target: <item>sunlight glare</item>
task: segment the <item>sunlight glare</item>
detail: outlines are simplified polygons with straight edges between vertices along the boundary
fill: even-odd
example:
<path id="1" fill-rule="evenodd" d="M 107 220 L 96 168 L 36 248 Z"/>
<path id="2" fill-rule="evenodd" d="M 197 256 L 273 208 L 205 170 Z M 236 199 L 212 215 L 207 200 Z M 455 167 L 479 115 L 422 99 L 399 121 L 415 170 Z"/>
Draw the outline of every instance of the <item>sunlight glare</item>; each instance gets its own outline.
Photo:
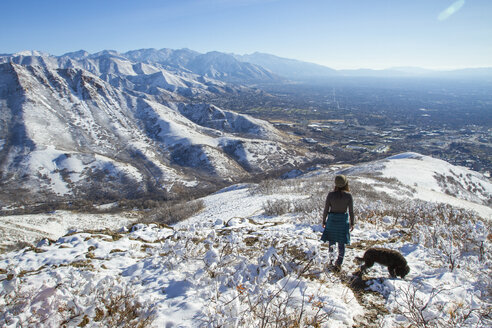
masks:
<path id="1" fill-rule="evenodd" d="M 460 0 L 456 1 L 450 6 L 444 10 L 438 15 L 438 19 L 439 21 L 443 21 L 447 19 L 451 16 L 457 12 L 464 6 L 465 2 L 465 0 Z"/>

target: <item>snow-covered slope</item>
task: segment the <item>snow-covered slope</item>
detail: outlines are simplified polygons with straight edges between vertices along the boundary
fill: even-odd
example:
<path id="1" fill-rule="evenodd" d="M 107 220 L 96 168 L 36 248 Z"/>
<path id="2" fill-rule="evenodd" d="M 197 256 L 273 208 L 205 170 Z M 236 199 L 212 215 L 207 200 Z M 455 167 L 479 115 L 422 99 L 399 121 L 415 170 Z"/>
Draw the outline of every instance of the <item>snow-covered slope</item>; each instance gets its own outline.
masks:
<path id="1" fill-rule="evenodd" d="M 339 166 L 309 172 L 297 178 L 233 186 L 202 199 L 205 208 L 193 217 L 171 226 L 155 224 L 139 224 L 113 232 L 73 232 L 54 241 L 44 240 L 35 247 L 0 255 L 0 318 L 7 328 L 42 322 L 45 326 L 59 326 L 62 322 L 68 326 L 110 326 L 121 320 L 129 325 L 146 322 L 146 326 L 165 327 L 255 327 L 269 321 L 268 327 L 282 323 L 292 326 L 349 327 L 378 327 L 419 326 L 423 319 L 429 327 L 490 327 L 491 246 L 489 221 L 467 210 L 414 198 L 418 192 L 396 182 L 403 178 L 401 170 L 391 179 L 375 173 L 386 170 L 382 164 L 373 162 L 369 177 L 367 165 L 352 168 L 349 177 L 357 220 L 352 236 L 352 244 L 347 249 L 341 273 L 334 273 L 329 266 L 330 257 L 327 247 L 319 241 L 324 198 L 332 186 L 333 176 L 341 171 Z M 376 264 L 360 279 L 352 273 L 359 267 L 354 258 L 373 245 L 398 250 L 406 259 L 411 270 L 404 279 L 390 277 L 386 268 Z M 413 165 L 413 170 L 423 170 L 431 159 L 423 159 Z M 33 223 L 31 215 L 26 223 Z"/>
<path id="2" fill-rule="evenodd" d="M 162 91 L 169 91 L 168 97 L 191 96 L 196 96 L 224 92 L 225 87 L 230 91 L 237 90 L 228 86 L 223 82 L 202 77 L 187 70 L 174 69 L 172 72 L 160 66 L 156 66 L 142 61 L 133 61 L 114 51 L 104 51 L 93 54 L 81 51 L 57 57 L 48 55 L 41 55 L 36 52 L 15 54 L 11 56 L 0 57 L 0 62 L 10 62 L 25 66 L 39 66 L 53 69 L 62 68 L 74 68 L 88 71 L 114 86 L 127 91 L 135 91 L 153 94 L 158 94 Z"/>
<path id="3" fill-rule="evenodd" d="M 248 116 L 239 114 L 229 111 L 225 111 L 213 105 L 203 104 L 181 104 L 178 109 L 180 113 L 198 125 L 226 132 L 236 134 L 260 137 L 261 139 L 276 140 L 280 137 L 279 131 L 275 129 L 272 125 L 268 124 L 264 121 Z"/>
<path id="4" fill-rule="evenodd" d="M 178 184 L 187 187 L 195 187 L 203 180 L 199 177 L 232 181 L 257 173 L 291 167 L 309 160 L 302 152 L 285 143 L 288 139 L 267 122 L 227 111 L 208 104 L 189 104 L 188 98 L 210 92 L 208 88 L 213 86 L 214 92 L 224 92 L 226 85 L 222 82 L 207 80 L 188 73 L 174 73 L 142 63 L 135 63 L 113 52 L 105 52 L 89 56 L 84 53 L 71 54 L 61 58 L 28 54 L 11 57 L 9 62 L 0 65 L 0 150 L 1 182 L 5 184 L 4 194 L 15 196 L 17 191 L 30 191 L 35 199 L 43 200 L 54 195 L 105 198 L 138 197 L 156 190 L 165 193 Z"/>
<path id="5" fill-rule="evenodd" d="M 142 62 L 154 65 L 158 64 L 164 67 L 178 69 L 185 69 L 190 61 L 201 53 L 187 49 L 180 49 L 176 50 L 164 48 L 165 49 L 142 49 L 129 51 L 123 54 L 125 57 L 131 60 L 138 62 Z"/>
<path id="6" fill-rule="evenodd" d="M 135 213 L 130 212 L 126 214 L 119 213 L 115 214 L 101 213 L 94 214 L 69 211 L 57 211 L 55 212 L 42 214 L 14 215 L 0 216 L 0 234 L 2 238 L 0 245 L 0 251 L 4 252 L 4 250 L 23 243 L 29 244 L 46 238 L 55 240 L 65 235 L 70 231 L 93 230 L 103 230 L 108 229 L 113 230 L 117 230 L 124 226 L 132 224 L 135 220 Z"/>
<path id="7" fill-rule="evenodd" d="M 463 208 L 473 209 L 484 216 L 492 219 L 492 213 L 490 209 L 492 205 L 492 182 L 481 174 L 464 167 L 454 166 L 442 160 L 415 153 L 403 153 L 383 160 L 355 166 L 341 172 L 347 174 L 365 174 L 369 177 L 374 176 L 381 176 L 390 179 L 395 179 L 393 184 L 402 186 L 412 193 L 413 197 L 427 201 L 433 201 L 440 202 Z M 399 192 L 391 192 L 397 196 Z"/>

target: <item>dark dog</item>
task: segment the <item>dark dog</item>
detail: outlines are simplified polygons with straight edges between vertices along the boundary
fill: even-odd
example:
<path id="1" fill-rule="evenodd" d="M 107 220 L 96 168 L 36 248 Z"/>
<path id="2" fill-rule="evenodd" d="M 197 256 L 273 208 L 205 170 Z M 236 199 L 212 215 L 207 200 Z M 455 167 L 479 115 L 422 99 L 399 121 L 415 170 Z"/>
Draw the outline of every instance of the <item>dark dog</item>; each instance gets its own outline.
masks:
<path id="1" fill-rule="evenodd" d="M 373 248 L 369 248 L 364 254 L 362 258 L 356 256 L 356 260 L 364 263 L 361 267 L 359 273 L 360 277 L 364 273 L 366 269 L 372 267 L 375 262 L 388 267 L 388 271 L 394 279 L 397 275 L 403 278 L 409 273 L 410 269 L 404 257 L 397 251 L 389 249 L 383 248 L 379 248 L 375 247 Z"/>

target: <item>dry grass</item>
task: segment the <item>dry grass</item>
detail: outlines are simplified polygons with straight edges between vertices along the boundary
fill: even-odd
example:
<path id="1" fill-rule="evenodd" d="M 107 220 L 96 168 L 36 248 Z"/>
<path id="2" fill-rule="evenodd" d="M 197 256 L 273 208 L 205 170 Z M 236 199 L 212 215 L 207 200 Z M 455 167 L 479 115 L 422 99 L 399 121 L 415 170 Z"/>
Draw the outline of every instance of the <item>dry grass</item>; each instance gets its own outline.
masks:
<path id="1" fill-rule="evenodd" d="M 211 299 L 217 310 L 216 315 L 211 315 L 206 322 L 207 326 L 218 327 L 232 325 L 231 318 L 227 317 L 227 313 L 235 313 L 235 325 L 239 327 L 244 327 L 251 326 L 264 328 L 277 327 L 325 327 L 328 322 L 335 312 L 335 309 L 327 305 L 321 300 L 319 296 L 312 294 L 307 296 L 306 289 L 300 291 L 302 295 L 301 299 L 296 299 L 293 295 L 296 289 L 300 288 L 299 284 L 293 288 L 287 289 L 288 281 L 283 284 L 275 285 L 274 290 L 264 287 L 254 290 L 242 284 L 236 286 L 236 296 L 231 299 L 218 295 L 216 299 Z"/>
<path id="2" fill-rule="evenodd" d="M 204 204 L 202 200 L 194 200 L 194 201 L 174 203 L 163 203 L 159 206 L 148 211 L 140 221 L 140 223 L 157 223 L 161 225 L 170 225 L 179 222 L 188 218 L 198 213 L 204 208 Z"/>

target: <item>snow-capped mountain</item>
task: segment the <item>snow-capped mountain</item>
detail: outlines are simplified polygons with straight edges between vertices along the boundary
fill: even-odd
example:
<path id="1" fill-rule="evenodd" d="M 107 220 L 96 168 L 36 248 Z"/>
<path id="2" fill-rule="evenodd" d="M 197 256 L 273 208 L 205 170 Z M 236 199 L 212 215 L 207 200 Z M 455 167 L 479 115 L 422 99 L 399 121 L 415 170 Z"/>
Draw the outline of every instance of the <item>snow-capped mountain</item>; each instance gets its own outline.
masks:
<path id="1" fill-rule="evenodd" d="M 133 61 L 146 63 L 152 65 L 156 65 L 172 70 L 188 70 L 187 67 L 189 62 L 201 54 L 195 51 L 188 49 L 176 49 L 178 50 L 164 48 L 162 49 L 142 49 L 129 51 L 123 54 L 125 57 Z"/>
<path id="2" fill-rule="evenodd" d="M 229 82 L 235 82 L 241 84 L 251 82 L 264 82 L 279 81 L 280 77 L 269 70 L 260 65 L 239 60 L 233 55 L 215 51 L 202 54 L 186 49 L 175 50 L 167 49 L 140 49 L 122 54 L 127 58 L 137 61 L 148 63 L 153 65 L 157 64 L 172 69 L 185 69 L 197 74 L 211 78 Z"/>
<path id="3" fill-rule="evenodd" d="M 187 49 L 180 49 L 176 50 L 163 48 L 159 50 L 153 49 L 143 49 L 130 51 L 121 54 L 115 51 L 107 50 L 93 54 L 90 54 L 82 50 L 60 56 L 60 60 L 67 58 L 89 61 L 96 61 L 107 60 L 108 57 L 121 61 L 129 61 L 137 63 L 141 63 L 175 72 L 184 72 L 196 74 L 200 76 L 217 80 L 242 84 L 246 83 L 280 81 L 280 77 L 259 65 L 243 61 L 238 60 L 232 55 L 214 51 L 203 54 Z M 107 70 L 109 66 L 103 62 L 97 66 Z M 86 69 L 92 66 L 85 64 Z M 124 69 L 125 72 L 128 68 Z M 92 69 L 91 72 L 95 73 Z"/>
<path id="4" fill-rule="evenodd" d="M 208 104 L 193 103 L 203 94 L 235 92 L 248 89 L 240 86 L 231 87 L 225 83 L 184 71 L 173 72 L 145 63 L 132 61 L 113 51 L 105 51 L 91 56 L 82 51 L 57 57 L 34 53 L 25 53 L 1 58 L 0 71 L 0 162 L 5 193 L 15 195 L 15 190 L 31 191 L 33 198 L 45 199 L 54 195 L 109 197 L 134 197 L 158 190 L 169 192 L 178 185 L 191 188 L 205 181 L 225 180 L 234 181 L 255 174 L 291 167 L 310 160 L 308 156 L 288 145 L 288 139 L 267 122 L 236 114 Z"/>
<path id="5" fill-rule="evenodd" d="M 171 72 L 165 69 L 148 64 L 144 62 L 133 61 L 114 51 L 106 50 L 92 55 L 82 51 L 57 57 L 53 56 L 43 56 L 24 54 L 0 57 L 0 62 L 10 62 L 25 66 L 40 66 L 54 69 L 61 68 L 78 68 L 89 72 L 118 88 L 122 88 L 126 91 L 133 91 L 154 94 L 164 94 L 172 99 L 181 96 L 198 96 L 209 93 L 232 92 L 243 89 L 239 87 L 232 87 L 222 82 L 194 74 L 188 71 L 176 70 Z"/>
<path id="6" fill-rule="evenodd" d="M 324 77 L 337 76 L 338 72 L 335 70 L 328 67 L 311 63 L 285 58 L 263 53 L 256 53 L 244 55 L 235 55 L 235 58 L 240 61 L 254 64 L 263 67 L 280 76 L 294 80 L 301 79 L 307 79 L 319 77 Z"/>
<path id="7" fill-rule="evenodd" d="M 272 73 L 272 72 L 260 66 L 251 63 L 238 61 L 234 56 L 218 52 L 210 52 L 205 54 L 197 56 L 191 61 L 188 63 L 187 67 L 192 71 L 198 74 L 216 79 L 233 82 L 244 81 L 248 82 L 261 81 L 277 81 L 281 79 Z"/>

